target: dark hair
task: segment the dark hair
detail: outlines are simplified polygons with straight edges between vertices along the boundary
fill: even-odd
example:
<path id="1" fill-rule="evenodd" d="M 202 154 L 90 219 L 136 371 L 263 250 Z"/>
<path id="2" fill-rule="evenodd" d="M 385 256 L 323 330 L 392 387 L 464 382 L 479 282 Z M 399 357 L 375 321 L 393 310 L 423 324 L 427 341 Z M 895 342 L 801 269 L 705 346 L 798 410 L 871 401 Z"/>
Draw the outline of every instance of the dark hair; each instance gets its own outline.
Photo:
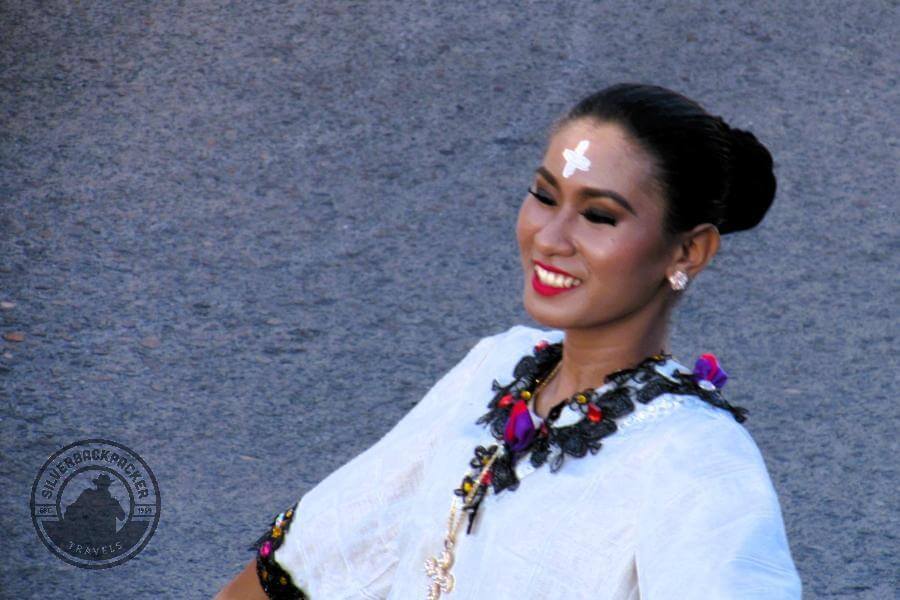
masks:
<path id="1" fill-rule="evenodd" d="M 730 127 L 721 117 L 711 115 L 697 103 L 678 93 L 660 86 L 634 83 L 619 83 L 583 98 L 553 126 L 553 133 L 572 120 L 586 118 L 618 124 L 655 160 L 656 185 L 668 201 L 664 221 L 664 234 L 670 238 L 701 223 L 713 223 L 722 234 L 749 229 L 759 223 L 773 202 L 776 186 L 771 153 L 750 132 Z"/>

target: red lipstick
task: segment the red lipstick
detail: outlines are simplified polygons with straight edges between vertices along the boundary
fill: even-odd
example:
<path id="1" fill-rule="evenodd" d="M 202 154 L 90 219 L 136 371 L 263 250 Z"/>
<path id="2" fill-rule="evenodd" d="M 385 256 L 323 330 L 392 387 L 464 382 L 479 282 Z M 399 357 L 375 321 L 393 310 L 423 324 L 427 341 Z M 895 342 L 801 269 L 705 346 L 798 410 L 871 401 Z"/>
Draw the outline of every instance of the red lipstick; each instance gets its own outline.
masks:
<path id="1" fill-rule="evenodd" d="M 541 282 L 535 270 L 532 268 L 532 276 L 531 283 L 536 292 L 544 296 L 551 296 L 575 289 L 580 286 L 567 287 L 569 288 L 549 286 Z M 534 261 L 534 263 L 548 271 L 571 277 L 576 277 L 563 270 L 547 265 L 538 261 Z"/>
<path id="2" fill-rule="evenodd" d="M 541 262 L 536 260 L 533 261 L 533 262 L 544 269 L 548 271 L 571 277 L 576 278 L 576 276 L 561 269 Z"/>

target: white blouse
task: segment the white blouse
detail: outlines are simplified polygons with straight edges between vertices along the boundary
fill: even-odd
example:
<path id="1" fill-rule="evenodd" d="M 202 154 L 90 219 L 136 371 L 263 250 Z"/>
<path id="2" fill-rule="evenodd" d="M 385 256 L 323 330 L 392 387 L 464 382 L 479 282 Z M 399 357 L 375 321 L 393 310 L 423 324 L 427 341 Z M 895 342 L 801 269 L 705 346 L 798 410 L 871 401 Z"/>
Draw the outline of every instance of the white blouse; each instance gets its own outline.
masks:
<path id="1" fill-rule="evenodd" d="M 517 461 L 518 489 L 486 493 L 470 536 L 465 518 L 458 531 L 452 572 L 456 587 L 440 597 L 450 600 L 482 599 L 721 599 L 752 598 L 769 600 L 801 598 L 801 583 L 790 553 L 779 503 L 758 447 L 744 427 L 728 412 L 691 395 L 663 394 L 647 404 L 636 402 L 633 412 L 617 421 L 618 431 L 602 439 L 602 448 L 581 458 L 566 456 L 561 469 L 553 474 L 548 463 L 534 470 L 527 458 Z M 477 445 L 498 444 L 485 425 L 475 424 L 494 396 L 493 379 L 505 385 L 513 379 L 513 368 L 540 340 L 561 341 L 565 332 L 516 325 L 504 332 L 481 339 L 458 364 L 445 374 L 412 410 L 380 440 L 324 479 L 297 502 L 290 527 L 272 557 L 298 587 L 314 600 L 426 598 L 430 582 L 424 562 L 442 550 L 450 507 Z M 656 369 L 692 371 L 671 358 Z M 555 425 L 564 426 L 574 411 L 564 410 Z"/>

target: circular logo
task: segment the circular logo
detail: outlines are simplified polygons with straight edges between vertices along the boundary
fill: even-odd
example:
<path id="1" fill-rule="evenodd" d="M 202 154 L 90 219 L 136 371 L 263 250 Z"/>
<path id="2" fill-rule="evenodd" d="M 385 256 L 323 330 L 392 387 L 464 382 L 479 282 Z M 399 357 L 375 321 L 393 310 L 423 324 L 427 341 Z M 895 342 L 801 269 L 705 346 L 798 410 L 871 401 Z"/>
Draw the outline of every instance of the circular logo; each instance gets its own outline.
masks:
<path id="1" fill-rule="evenodd" d="M 74 566 L 91 569 L 109 568 L 123 563 L 136 555 L 146 546 L 156 529 L 160 514 L 160 495 L 157 480 L 145 461 L 132 450 L 121 444 L 104 439 L 88 439 L 69 444 L 52 455 L 41 468 L 33 484 L 30 505 L 34 526 L 43 544 L 59 558 Z"/>

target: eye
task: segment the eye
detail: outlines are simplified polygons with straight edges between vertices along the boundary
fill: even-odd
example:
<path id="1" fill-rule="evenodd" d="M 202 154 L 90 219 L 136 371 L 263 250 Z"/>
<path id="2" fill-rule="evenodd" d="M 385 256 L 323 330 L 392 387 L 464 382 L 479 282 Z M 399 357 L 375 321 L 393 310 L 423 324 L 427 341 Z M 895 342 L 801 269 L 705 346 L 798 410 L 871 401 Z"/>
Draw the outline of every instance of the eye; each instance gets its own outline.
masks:
<path id="1" fill-rule="evenodd" d="M 556 204 L 554 200 L 540 193 L 540 191 L 536 191 L 529 188 L 529 193 L 535 197 L 539 201 L 547 205 L 552 205 Z"/>
<path id="2" fill-rule="evenodd" d="M 614 218 L 595 210 L 588 210 L 581 214 L 592 223 L 606 223 L 613 226 L 617 223 Z M 528 192 L 543 204 L 550 206 L 556 206 L 556 201 L 542 193 L 541 190 L 533 190 L 529 188 Z"/>
<path id="3" fill-rule="evenodd" d="M 590 210 L 589 210 L 582 214 L 590 221 L 596 223 L 607 223 L 611 225 L 615 225 L 616 221 L 615 219 L 606 215 L 605 214 Z"/>

